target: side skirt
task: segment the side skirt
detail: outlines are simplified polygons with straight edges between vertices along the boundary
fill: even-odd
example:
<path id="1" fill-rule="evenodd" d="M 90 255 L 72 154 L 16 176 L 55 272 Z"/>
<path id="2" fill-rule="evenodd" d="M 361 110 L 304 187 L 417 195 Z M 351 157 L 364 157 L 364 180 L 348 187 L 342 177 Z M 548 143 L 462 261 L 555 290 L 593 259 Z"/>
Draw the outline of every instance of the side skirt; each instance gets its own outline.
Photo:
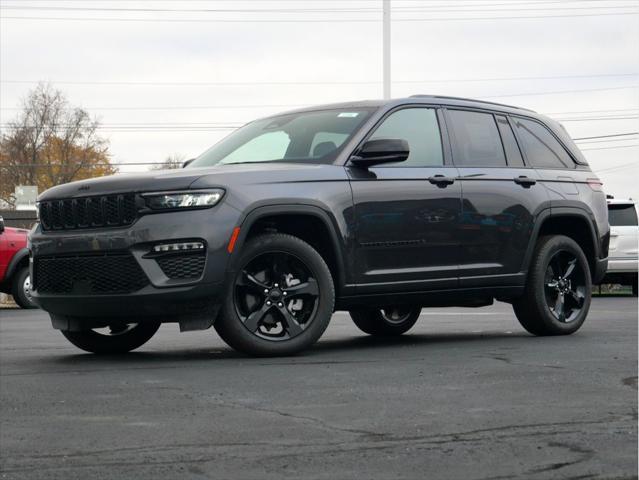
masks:
<path id="1" fill-rule="evenodd" d="M 524 286 L 511 286 L 455 289 L 404 293 L 394 293 L 367 295 L 344 296 L 337 299 L 335 310 L 348 310 L 360 307 L 380 307 L 390 305 L 406 304 L 417 305 L 424 307 L 480 307 L 490 305 L 496 300 L 507 302 L 523 294 Z"/>

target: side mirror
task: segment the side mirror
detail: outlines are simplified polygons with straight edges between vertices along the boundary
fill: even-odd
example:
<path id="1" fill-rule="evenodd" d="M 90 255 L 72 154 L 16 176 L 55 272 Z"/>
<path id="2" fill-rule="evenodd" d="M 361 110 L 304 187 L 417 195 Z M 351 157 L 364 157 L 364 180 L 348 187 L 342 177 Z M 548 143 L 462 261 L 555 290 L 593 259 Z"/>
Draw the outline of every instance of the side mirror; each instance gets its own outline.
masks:
<path id="1" fill-rule="evenodd" d="M 3 233 L 5 229 L 5 227 L 4 220 L 2 216 L 0 216 L 0 233 Z"/>
<path id="2" fill-rule="evenodd" d="M 405 161 L 409 157 L 410 150 L 408 142 L 402 139 L 379 139 L 375 140 L 368 140 L 362 146 L 349 160 L 353 165 L 365 168 L 379 164 Z"/>
<path id="3" fill-rule="evenodd" d="M 196 159 L 194 158 L 190 158 L 192 159 L 187 160 L 182 164 L 182 168 L 185 168 Z"/>

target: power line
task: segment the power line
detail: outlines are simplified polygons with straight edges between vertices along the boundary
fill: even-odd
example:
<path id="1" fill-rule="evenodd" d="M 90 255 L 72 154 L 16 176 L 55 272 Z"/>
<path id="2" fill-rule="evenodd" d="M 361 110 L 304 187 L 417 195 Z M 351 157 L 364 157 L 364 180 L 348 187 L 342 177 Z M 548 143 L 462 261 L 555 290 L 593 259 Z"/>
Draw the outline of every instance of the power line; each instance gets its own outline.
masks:
<path id="1" fill-rule="evenodd" d="M 635 148 L 639 147 L 639 143 L 634 145 L 615 146 L 591 148 L 581 149 L 579 150 L 584 151 L 605 150 L 613 149 L 634 148 Z"/>
<path id="2" fill-rule="evenodd" d="M 370 13 L 380 13 L 382 9 L 375 7 L 313 8 L 193 8 L 109 7 L 91 7 L 30 5 L 26 6 L 12 5 L 7 5 L 0 8 L 6 10 L 74 11 L 91 12 L 131 12 L 184 13 L 335 13 L 351 12 Z M 446 6 L 442 5 L 434 6 L 393 6 L 393 12 L 427 12 L 431 13 L 446 12 L 501 12 L 538 11 L 589 10 L 614 10 L 634 8 L 636 4 L 604 6 L 565 6 L 522 8 L 516 4 L 484 4 L 483 6 L 503 7 L 491 9 L 475 9 L 476 5 Z"/>
<path id="3" fill-rule="evenodd" d="M 52 17 L 30 16 L 1 16 L 0 20 L 32 20 L 85 21 L 129 22 L 174 23 L 298 23 L 380 23 L 382 19 L 363 19 L 359 18 L 353 19 L 238 19 L 174 19 L 142 18 L 80 17 Z M 559 15 L 513 16 L 481 17 L 451 17 L 429 18 L 393 18 L 392 22 L 424 22 L 457 21 L 501 20 L 530 19 L 567 18 L 587 17 L 639 15 L 639 12 L 607 13 L 573 14 Z"/>
<path id="4" fill-rule="evenodd" d="M 639 131 L 636 132 L 630 132 L 613 134 L 594 136 L 576 138 L 572 139 L 575 141 L 592 139 L 607 138 L 625 136 L 639 135 Z"/>
<path id="5" fill-rule="evenodd" d="M 363 85 L 367 84 L 374 85 L 379 85 L 382 81 L 259 81 L 225 81 L 203 82 L 169 81 L 86 81 L 50 80 L 52 84 L 69 85 L 106 85 L 129 86 L 243 86 L 266 85 L 280 85 L 284 86 L 297 85 Z M 445 83 L 452 83 L 494 81 L 546 80 L 557 79 L 622 77 L 638 77 L 639 73 L 602 73 L 598 74 L 588 74 L 541 76 L 496 77 L 474 78 L 461 78 L 410 80 L 397 80 L 392 83 L 396 84 Z M 40 83 L 41 80 L 10 79 L 12 80 L 0 80 L 0 83 L 17 84 L 25 84 Z"/>

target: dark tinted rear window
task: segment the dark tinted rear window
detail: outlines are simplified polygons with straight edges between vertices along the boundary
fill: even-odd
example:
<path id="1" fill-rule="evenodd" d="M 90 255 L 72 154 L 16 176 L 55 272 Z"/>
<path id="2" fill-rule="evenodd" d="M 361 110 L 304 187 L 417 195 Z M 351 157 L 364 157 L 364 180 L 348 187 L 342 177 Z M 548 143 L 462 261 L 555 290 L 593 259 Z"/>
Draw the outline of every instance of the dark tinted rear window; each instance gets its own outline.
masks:
<path id="1" fill-rule="evenodd" d="M 564 148 L 554 136 L 549 132 L 547 128 L 534 121 L 520 118 L 515 118 L 515 123 L 520 140 L 527 159 L 530 165 L 540 168 L 575 168 L 575 164 Z"/>
<path id="2" fill-rule="evenodd" d="M 492 114 L 468 111 L 450 110 L 449 115 L 451 120 L 454 137 L 454 163 L 459 166 L 506 166 L 505 154 L 495 120 Z"/>
<path id="3" fill-rule="evenodd" d="M 611 204 L 608 206 L 609 212 L 609 224 L 612 226 L 637 226 L 638 224 L 637 214 L 634 205 L 626 204 Z"/>

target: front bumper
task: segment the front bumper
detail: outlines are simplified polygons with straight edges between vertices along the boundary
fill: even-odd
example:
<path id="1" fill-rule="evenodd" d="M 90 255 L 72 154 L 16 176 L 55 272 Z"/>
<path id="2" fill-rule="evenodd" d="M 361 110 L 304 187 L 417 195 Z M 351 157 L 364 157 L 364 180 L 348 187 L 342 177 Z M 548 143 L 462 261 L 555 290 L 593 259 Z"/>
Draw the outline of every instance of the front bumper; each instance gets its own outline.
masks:
<path id="1" fill-rule="evenodd" d="M 60 320 L 55 328 L 62 327 L 68 319 L 81 319 L 85 322 L 100 322 L 107 318 L 123 320 L 133 319 L 183 323 L 198 318 L 209 318 L 215 314 L 223 290 L 229 256 L 226 248 L 238 216 L 237 211 L 223 204 L 213 209 L 165 213 L 141 216 L 132 226 L 86 230 L 43 231 L 37 226 L 30 235 L 29 242 L 32 258 L 33 297 L 38 305 Z M 111 255 L 123 255 L 132 257 L 149 281 L 136 291 L 112 292 L 104 289 L 97 293 L 92 283 L 100 280 L 99 271 L 92 270 L 90 282 L 76 274 L 72 282 L 67 281 L 64 289 L 56 289 L 54 273 L 53 284 L 50 276 L 46 291 L 39 291 L 38 269 L 33 270 L 34 264 L 46 260 L 64 259 L 72 263 L 84 259 Z M 155 244 L 199 240 L 206 245 L 204 266 L 198 278 L 170 278 L 151 252 Z M 111 279 L 120 271 L 117 267 L 108 271 Z M 125 270 L 122 275 L 129 275 L 131 270 Z"/>

